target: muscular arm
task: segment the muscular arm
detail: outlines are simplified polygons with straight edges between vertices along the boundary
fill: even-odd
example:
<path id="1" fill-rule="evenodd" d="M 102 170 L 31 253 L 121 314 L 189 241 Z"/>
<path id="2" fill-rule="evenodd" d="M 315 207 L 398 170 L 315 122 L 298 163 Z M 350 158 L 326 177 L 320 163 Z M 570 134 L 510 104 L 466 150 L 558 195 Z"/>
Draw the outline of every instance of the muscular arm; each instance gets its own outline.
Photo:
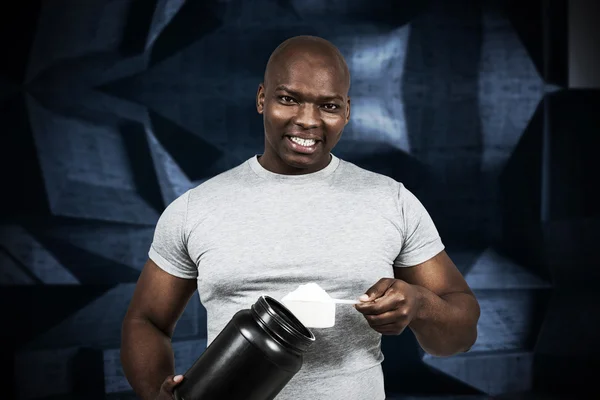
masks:
<path id="1" fill-rule="evenodd" d="M 184 279 L 172 276 L 158 267 L 152 260 L 148 260 L 145 265 L 138 281 L 130 304 L 122 325 L 121 350 L 120 355 L 125 375 L 137 395 L 144 400 L 154 399 L 160 390 L 161 385 L 166 377 L 174 373 L 174 357 L 171 342 L 171 338 L 177 321 L 180 317 L 197 286 L 195 279 Z"/>
<path id="2" fill-rule="evenodd" d="M 402 268 L 395 268 L 395 278 L 415 286 L 419 294 L 420 300 L 420 306 L 413 320 L 409 323 L 409 327 L 414 333 L 418 341 L 425 351 L 435 356 L 448 356 L 469 350 L 477 338 L 477 324 L 480 314 L 479 305 L 474 295 L 455 265 L 446 252 L 443 251 L 431 259 L 414 267 Z"/>

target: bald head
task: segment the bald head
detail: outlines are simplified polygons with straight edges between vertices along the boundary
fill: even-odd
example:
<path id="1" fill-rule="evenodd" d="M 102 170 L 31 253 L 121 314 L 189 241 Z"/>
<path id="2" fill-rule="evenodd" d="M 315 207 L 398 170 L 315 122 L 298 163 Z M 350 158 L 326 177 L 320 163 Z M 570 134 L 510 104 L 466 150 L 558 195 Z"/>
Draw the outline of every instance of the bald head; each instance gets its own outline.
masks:
<path id="1" fill-rule="evenodd" d="M 310 36 L 298 36 L 287 40 L 277 47 L 269 59 L 265 72 L 264 81 L 258 87 L 256 98 L 256 105 L 258 113 L 263 115 L 265 138 L 265 151 L 259 162 L 270 171 L 282 174 L 301 174 L 315 172 L 327 166 L 331 160 L 330 152 L 340 139 L 345 126 L 349 122 L 351 101 L 349 95 L 350 75 L 345 61 L 339 50 L 331 43 L 321 38 Z M 298 139 L 310 141 L 304 144 L 299 144 Z"/>
<path id="2" fill-rule="evenodd" d="M 350 75 L 348 67 L 344 58 L 339 49 L 330 42 L 324 39 L 313 36 L 297 36 L 286 40 L 282 43 L 274 50 L 269 59 L 265 70 L 264 79 L 264 85 L 267 86 L 269 81 L 273 74 L 277 74 L 299 60 L 311 59 L 327 65 L 336 71 L 336 75 L 342 76 L 346 83 L 348 90 L 350 85 Z"/>

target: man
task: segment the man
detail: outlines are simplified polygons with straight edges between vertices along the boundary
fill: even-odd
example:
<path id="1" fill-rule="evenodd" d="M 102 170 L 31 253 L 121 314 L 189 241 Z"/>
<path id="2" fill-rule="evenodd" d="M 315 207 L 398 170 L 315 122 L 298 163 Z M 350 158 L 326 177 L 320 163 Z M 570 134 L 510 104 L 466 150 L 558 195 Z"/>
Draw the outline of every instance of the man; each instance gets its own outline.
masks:
<path id="1" fill-rule="evenodd" d="M 174 377 L 173 353 L 170 341 L 176 323 L 196 288 L 206 309 L 209 344 L 237 311 L 248 307 L 264 294 L 279 299 L 302 283 L 316 282 L 335 298 L 362 297 L 357 306 L 338 306 L 335 327 L 312 330 L 317 340 L 306 355 L 303 368 L 280 393 L 277 400 L 328 399 L 385 399 L 380 343 L 381 335 L 397 335 L 409 326 L 426 352 L 442 357 L 469 350 L 476 340 L 479 306 L 473 294 L 446 252 L 431 218 L 416 197 L 400 183 L 388 177 L 364 170 L 331 154 L 350 118 L 350 75 L 342 54 L 330 43 L 317 37 L 301 36 L 286 40 L 272 53 L 256 98 L 257 111 L 264 116 L 265 152 L 209 180 L 179 197 L 166 208 L 156 227 L 153 243 L 123 324 L 121 355 L 124 371 L 135 392 L 143 399 L 169 399 L 181 376 Z"/>

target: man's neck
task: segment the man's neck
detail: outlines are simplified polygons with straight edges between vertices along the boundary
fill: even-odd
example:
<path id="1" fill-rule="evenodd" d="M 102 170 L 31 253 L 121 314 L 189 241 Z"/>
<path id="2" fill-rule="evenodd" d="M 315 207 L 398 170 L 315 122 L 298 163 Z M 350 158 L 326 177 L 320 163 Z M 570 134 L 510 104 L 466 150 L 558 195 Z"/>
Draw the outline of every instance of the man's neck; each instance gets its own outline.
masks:
<path id="1" fill-rule="evenodd" d="M 270 172 L 279 174 L 284 175 L 301 175 L 313 173 L 317 172 L 327 167 L 331 162 L 333 157 L 330 152 L 328 161 L 322 166 L 315 168 L 296 168 L 287 164 L 282 160 L 277 163 L 273 163 L 269 162 L 269 159 L 264 157 L 264 154 L 258 156 L 258 161 L 261 166 Z M 277 166 L 272 164 L 280 164 Z"/>

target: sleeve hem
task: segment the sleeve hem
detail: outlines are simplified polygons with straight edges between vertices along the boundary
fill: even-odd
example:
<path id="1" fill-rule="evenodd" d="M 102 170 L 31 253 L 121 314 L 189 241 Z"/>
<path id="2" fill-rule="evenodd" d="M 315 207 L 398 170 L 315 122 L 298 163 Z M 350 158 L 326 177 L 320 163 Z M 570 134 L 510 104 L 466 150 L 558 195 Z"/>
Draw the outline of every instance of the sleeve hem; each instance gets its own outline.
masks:
<path id="1" fill-rule="evenodd" d="M 192 272 L 190 271 L 183 271 L 178 267 L 173 264 L 160 255 L 159 253 L 155 251 L 151 245 L 148 255 L 151 260 L 160 268 L 166 272 L 174 276 L 185 279 L 197 279 L 197 271 Z"/>
<path id="2" fill-rule="evenodd" d="M 438 254 L 446 248 L 440 239 L 439 239 L 427 245 L 427 251 L 418 251 L 418 254 L 411 256 L 406 257 L 404 254 L 402 262 L 398 261 L 394 262 L 393 266 L 399 268 L 412 267 L 422 263 L 432 258 Z"/>
<path id="3" fill-rule="evenodd" d="M 181 235 L 182 243 L 187 243 L 187 236 L 188 238 L 187 231 L 187 220 L 188 216 L 189 204 L 190 190 L 188 190 L 185 195 L 186 195 L 186 206 L 185 210 L 183 223 L 181 231 Z"/>

